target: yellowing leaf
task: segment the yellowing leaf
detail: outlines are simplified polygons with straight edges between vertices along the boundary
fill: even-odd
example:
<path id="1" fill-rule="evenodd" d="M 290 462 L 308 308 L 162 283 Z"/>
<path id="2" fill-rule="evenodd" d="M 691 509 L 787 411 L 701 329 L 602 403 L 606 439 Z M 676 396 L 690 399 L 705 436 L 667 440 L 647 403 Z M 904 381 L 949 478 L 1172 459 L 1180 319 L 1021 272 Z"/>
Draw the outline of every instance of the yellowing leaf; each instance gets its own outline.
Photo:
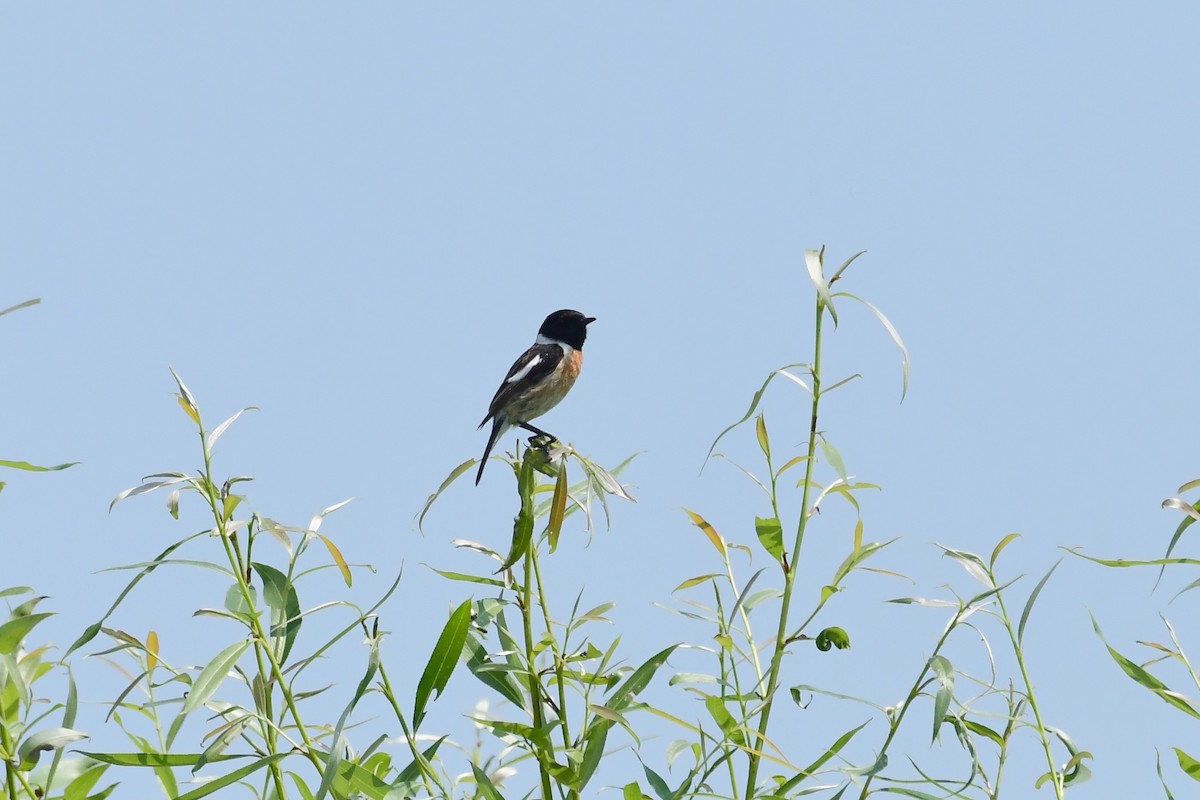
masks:
<path id="1" fill-rule="evenodd" d="M 723 556 L 727 555 L 726 545 L 723 539 L 711 524 L 706 521 L 703 517 L 696 513 L 684 508 L 685 513 L 689 516 L 693 524 L 700 528 L 721 554 Z"/>

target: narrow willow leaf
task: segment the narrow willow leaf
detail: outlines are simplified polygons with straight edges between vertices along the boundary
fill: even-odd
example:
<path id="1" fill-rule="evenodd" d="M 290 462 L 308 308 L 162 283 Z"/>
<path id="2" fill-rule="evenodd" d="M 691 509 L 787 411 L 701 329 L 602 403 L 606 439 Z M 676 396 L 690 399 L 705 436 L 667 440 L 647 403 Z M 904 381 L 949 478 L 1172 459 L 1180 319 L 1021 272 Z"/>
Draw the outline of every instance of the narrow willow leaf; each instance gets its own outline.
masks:
<path id="1" fill-rule="evenodd" d="M 1020 537 L 1019 533 L 1014 532 L 1007 535 L 997 544 L 993 551 L 989 560 L 989 568 L 994 568 L 997 559 L 1001 553 L 1011 542 Z"/>
<path id="2" fill-rule="evenodd" d="M 88 734 L 77 730 L 61 727 L 56 727 L 37 732 L 24 738 L 18 748 L 17 757 L 23 771 L 27 771 L 33 768 L 42 752 L 57 750 L 77 741 L 88 738 Z"/>
<path id="3" fill-rule="evenodd" d="M 217 441 L 241 415 L 248 411 L 260 410 L 253 406 L 249 406 L 240 410 L 220 424 L 209 434 L 205 443 L 205 447 L 207 451 L 211 452 L 214 446 Z"/>
<path id="4" fill-rule="evenodd" d="M 158 663 L 159 643 L 159 638 L 157 632 L 152 630 L 148 633 L 145 644 L 147 655 L 147 664 L 150 671 L 154 670 Z"/>
<path id="5" fill-rule="evenodd" d="M 1162 681 L 1142 667 L 1126 657 L 1107 643 L 1097 622 L 1093 615 L 1092 620 L 1095 631 L 1105 645 L 1110 655 L 1125 673 L 1136 682 L 1156 694 L 1169 704 L 1193 717 L 1200 719 L 1200 712 L 1188 700 L 1178 693 L 1171 690 Z"/>
<path id="6" fill-rule="evenodd" d="M 931 744 L 937 741 L 941 725 L 943 724 L 953 696 L 954 682 L 954 674 L 951 662 L 943 656 L 938 655 L 930 658 L 929 665 L 941 687 L 935 693 L 933 723 L 933 728 Z"/>
<path id="7" fill-rule="evenodd" d="M 640 666 L 615 689 L 604 705 L 619 712 L 625 709 L 633 700 L 636 695 L 646 688 L 658 670 L 679 645 L 672 645 L 653 656 Z M 583 755 L 578 768 L 578 784 L 576 791 L 581 792 L 594 774 L 604 752 L 607 734 L 614 722 L 601 718 L 589 725 L 585 736 L 586 742 Z"/>
<path id="8" fill-rule="evenodd" d="M 888 333 L 892 340 L 901 352 L 902 356 L 902 388 L 901 403 L 905 398 L 909 381 L 910 367 L 910 358 L 909 353 L 898 331 L 886 316 L 874 305 L 862 298 L 847 292 L 840 292 L 836 296 L 844 296 L 855 300 L 863 304 L 877 317 Z"/>
<path id="9" fill-rule="evenodd" d="M 451 615 L 438 640 L 418 684 L 412 718 L 412 726 L 416 729 L 424 718 L 426 706 L 432 695 L 440 696 L 446 686 L 463 651 L 470 627 L 472 604 L 471 599 L 462 603 Z"/>
<path id="10" fill-rule="evenodd" d="M 729 624 L 732 625 L 734 618 L 738 611 L 744 604 L 746 599 L 749 595 L 750 589 L 765 569 L 765 568 L 757 570 L 743 588 L 733 607 L 730 612 L 728 619 Z"/>
<path id="11" fill-rule="evenodd" d="M 821 438 L 821 446 L 827 460 L 840 478 L 844 481 L 848 480 L 848 477 L 844 461 L 840 453 L 823 435 Z"/>
<path id="12" fill-rule="evenodd" d="M 824 245 L 819 250 L 813 249 L 804 249 L 804 261 L 810 278 L 818 294 L 820 304 L 828 309 L 836 327 L 837 317 L 833 304 L 829 285 L 823 273 L 823 265 Z"/>
<path id="13" fill-rule="evenodd" d="M 694 577 L 684 581 L 672 590 L 672 593 L 704 583 L 714 579 L 722 577 L 720 574 L 714 573 Z"/>
<path id="14" fill-rule="evenodd" d="M 450 580 L 474 583 L 501 588 L 506 586 L 505 582 L 496 578 L 442 570 L 430 567 L 435 572 L 445 578 Z"/>
<path id="15" fill-rule="evenodd" d="M 828 747 L 826 751 L 803 770 L 777 788 L 776 794 L 784 795 L 814 773 L 828 761 L 839 753 L 851 739 L 869 723 L 865 722 L 844 733 Z"/>
<path id="16" fill-rule="evenodd" d="M 845 260 L 839 268 L 838 268 L 830 279 L 830 284 L 840 279 L 842 275 L 852 263 L 867 252 L 866 249 L 855 253 Z"/>
<path id="17" fill-rule="evenodd" d="M 185 481 L 193 480 L 187 476 L 180 476 L 164 480 L 147 482 L 135 487 L 120 492 L 111 502 L 109 508 L 110 513 L 115 505 L 125 499 L 150 492 L 162 487 L 175 485 Z"/>
<path id="18" fill-rule="evenodd" d="M 1051 568 L 1039 582 L 1031 593 L 1025 605 L 1020 617 L 1017 638 L 1020 644 L 1023 640 L 1023 633 L 1028 619 L 1037 598 L 1053 573 L 1061 563 L 1061 559 L 1051 567 Z"/>
<path id="19" fill-rule="evenodd" d="M 239 782 L 258 771 L 265 769 L 274 763 L 294 754 L 290 752 L 282 752 L 273 754 L 259 759 L 252 763 L 202 784 L 197 788 L 179 796 L 174 800 L 198 800 L 226 787 Z"/>
<path id="20" fill-rule="evenodd" d="M 742 418 L 725 428 L 716 438 L 713 442 L 701 468 L 702 473 L 704 467 L 711 458 L 719 441 L 732 430 L 751 418 L 758 406 L 767 388 L 774 377 L 790 367 L 807 366 L 801 363 L 794 363 L 770 372 L 761 387 L 754 395 L 749 408 Z M 796 382 L 808 389 L 804 383 L 793 377 Z"/>
<path id="21" fill-rule="evenodd" d="M 1161 503 L 1163 508 L 1172 508 L 1182 511 L 1195 520 L 1200 521 L 1200 513 L 1194 505 L 1180 498 L 1169 498 Z"/>
<path id="22" fill-rule="evenodd" d="M 555 552 L 565 516 L 568 490 L 567 465 L 565 459 L 561 464 L 556 478 L 547 527 L 547 535 L 550 552 Z"/>
<path id="23" fill-rule="evenodd" d="M 1200 781 L 1200 763 L 1194 758 L 1189 755 L 1179 748 L 1173 747 L 1178 759 L 1179 765 L 1182 771 L 1194 780 Z"/>
<path id="24" fill-rule="evenodd" d="M 471 765 L 478 791 L 487 800 L 504 800 L 503 796 L 495 786 L 488 775 L 478 766 L 473 761 Z"/>
<path id="25" fill-rule="evenodd" d="M 32 629 L 42 621 L 54 615 L 53 613 L 38 613 L 14 618 L 0 625 L 0 654 L 15 654 L 21 643 Z"/>
<path id="26" fill-rule="evenodd" d="M 726 555 L 726 547 L 723 539 L 711 524 L 706 521 L 703 517 L 696 513 L 684 508 L 684 512 L 688 515 L 694 525 L 699 527 L 722 556 Z"/>
<path id="27" fill-rule="evenodd" d="M 809 457 L 806 455 L 800 455 L 791 459 L 776 471 L 775 476 L 777 480 L 785 471 L 799 463 L 807 461 Z"/>
<path id="28" fill-rule="evenodd" d="M 745 746 L 746 742 L 744 734 L 735 720 L 729 712 L 722 698 L 715 696 L 710 696 L 705 699 L 705 706 L 714 720 L 729 740 L 740 746 Z"/>
<path id="29" fill-rule="evenodd" d="M 518 476 L 518 492 L 521 503 L 519 512 L 514 521 L 513 534 L 509 553 L 497 572 L 507 569 L 525 556 L 531 545 L 535 519 L 533 496 L 537 483 L 535 462 L 527 449 L 525 456 L 521 461 Z"/>
<path id="30" fill-rule="evenodd" d="M 331 557 L 334 561 L 347 587 L 351 587 L 352 583 L 352 575 L 348 565 L 339 549 L 326 535 L 317 533 L 318 536 L 325 545 Z"/>
<path id="31" fill-rule="evenodd" d="M 183 382 L 174 369 L 169 367 L 171 373 L 177 384 L 179 391 L 177 397 L 179 404 L 197 426 L 201 428 L 202 424 L 199 409 L 194 397 Z"/>
<path id="32" fill-rule="evenodd" d="M 199 708 L 214 695 L 242 655 L 250 645 L 250 641 L 240 641 L 222 650 L 201 672 L 194 682 L 184 702 L 182 712 L 186 714 Z"/>
<path id="33" fill-rule="evenodd" d="M 61 471 L 82 462 L 71 462 L 48 467 L 35 465 L 26 461 L 22 461 L 0 460 L 0 467 L 5 467 L 28 471 L 38 472 Z"/>
<path id="34" fill-rule="evenodd" d="M 422 522 L 434 503 L 447 488 L 459 477 L 473 466 L 479 462 L 473 458 L 462 463 L 453 469 L 434 492 L 427 498 L 417 516 L 418 528 L 423 533 Z"/>
<path id="35" fill-rule="evenodd" d="M 0 316 L 2 316 L 18 310 L 26 308 L 39 304 L 41 300 L 39 297 L 22 302 L 4 309 L 0 311 Z"/>
<path id="36" fill-rule="evenodd" d="M 769 460 L 771 456 L 769 438 L 764 415 L 760 413 L 756 420 L 756 434 L 759 446 L 766 458 Z"/>

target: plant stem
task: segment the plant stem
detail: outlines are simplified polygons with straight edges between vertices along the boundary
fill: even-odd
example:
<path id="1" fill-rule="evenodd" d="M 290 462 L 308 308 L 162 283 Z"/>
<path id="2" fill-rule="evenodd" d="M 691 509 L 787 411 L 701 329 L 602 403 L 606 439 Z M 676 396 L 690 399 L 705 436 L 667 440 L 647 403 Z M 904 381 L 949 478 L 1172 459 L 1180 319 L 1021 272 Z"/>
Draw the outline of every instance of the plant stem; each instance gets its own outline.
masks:
<path id="1" fill-rule="evenodd" d="M 534 579 L 534 551 L 536 547 L 536 537 L 530 535 L 525 555 L 524 583 L 521 610 L 525 644 L 525 652 L 532 723 L 535 731 L 541 731 L 544 726 L 541 685 L 535 662 L 534 643 L 532 627 L 532 586 Z M 549 773 L 539 756 L 538 760 L 543 800 L 552 800 L 553 792 Z M 533 741 L 529 741 L 535 755 L 538 753 L 538 745 Z"/>
<path id="2" fill-rule="evenodd" d="M 745 797 L 749 800 L 755 796 L 755 789 L 761 756 L 757 753 L 763 751 L 770 717 L 778 685 L 783 655 L 786 649 L 787 624 L 790 605 L 800 559 L 800 555 L 809 514 L 809 502 L 817 441 L 817 428 L 820 396 L 821 352 L 821 338 L 824 304 L 818 295 L 816 303 L 814 349 L 814 359 L 811 371 L 813 381 L 806 469 L 802 497 L 801 511 L 789 567 L 784 576 L 785 583 L 776 637 L 765 689 L 764 700 L 757 727 L 755 752 L 750 753 L 745 788 Z"/>
<path id="3" fill-rule="evenodd" d="M 1001 612 L 1021 673 L 1025 688 L 1025 692 L 1034 715 L 1037 729 L 1047 761 L 1057 800 L 1063 800 L 1064 796 L 1063 777 L 1056 768 L 1051 747 L 1026 665 L 1021 644 L 1013 628 L 1004 603 L 1002 592 L 997 591 L 996 595 Z M 996 583 L 995 578 L 989 574 L 994 586 Z"/>
<path id="4" fill-rule="evenodd" d="M 256 603 L 249 584 L 248 565 L 244 561 L 227 528 L 228 522 L 223 503 L 212 477 L 211 453 L 207 443 L 207 433 L 202 422 L 197 420 L 204 461 L 204 495 L 214 516 L 217 534 L 222 543 L 246 607 L 253 610 L 248 615 L 259 675 L 270 674 L 274 682 L 278 683 L 282 695 L 305 745 L 304 754 L 320 774 L 327 767 L 314 751 L 314 745 L 287 684 L 268 634 L 263 628 L 260 616 L 256 612 Z M 277 795 L 281 800 L 286 797 L 282 770 L 277 761 L 269 766 L 275 786 Z M 264 731 L 272 753 L 278 751 L 274 725 L 266 725 Z M 264 711 L 269 710 L 270 682 L 263 680 Z M 269 663 L 269 670 L 263 661 L 264 655 Z"/>

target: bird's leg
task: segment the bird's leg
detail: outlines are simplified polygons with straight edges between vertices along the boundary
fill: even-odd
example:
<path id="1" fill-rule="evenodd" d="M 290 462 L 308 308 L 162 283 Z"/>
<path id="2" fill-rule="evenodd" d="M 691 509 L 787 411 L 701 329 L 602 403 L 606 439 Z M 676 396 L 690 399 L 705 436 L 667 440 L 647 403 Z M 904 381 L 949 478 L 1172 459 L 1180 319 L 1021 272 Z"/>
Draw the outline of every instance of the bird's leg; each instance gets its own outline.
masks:
<path id="1" fill-rule="evenodd" d="M 547 446 L 552 442 L 557 441 L 557 437 L 532 425 L 527 422 L 521 422 L 518 426 L 535 434 L 529 441 L 530 446 L 543 448 Z"/>

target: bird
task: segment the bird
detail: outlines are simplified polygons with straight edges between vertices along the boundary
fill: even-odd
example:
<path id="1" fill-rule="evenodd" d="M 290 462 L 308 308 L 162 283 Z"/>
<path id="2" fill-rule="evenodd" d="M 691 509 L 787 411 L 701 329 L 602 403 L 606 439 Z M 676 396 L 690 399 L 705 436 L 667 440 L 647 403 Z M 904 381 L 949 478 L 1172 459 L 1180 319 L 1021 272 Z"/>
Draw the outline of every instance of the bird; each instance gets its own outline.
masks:
<path id="1" fill-rule="evenodd" d="M 513 427 L 520 427 L 535 434 L 553 439 L 557 438 L 530 424 L 531 420 L 541 416 L 558 404 L 573 386 L 581 371 L 583 357 L 582 350 L 587 334 L 587 326 L 596 320 L 572 309 L 562 309 L 548 315 L 540 327 L 534 344 L 515 361 L 498 389 L 478 429 L 482 429 L 490 419 L 493 425 L 476 477 L 476 486 L 480 481 L 490 453 L 498 439 Z"/>

